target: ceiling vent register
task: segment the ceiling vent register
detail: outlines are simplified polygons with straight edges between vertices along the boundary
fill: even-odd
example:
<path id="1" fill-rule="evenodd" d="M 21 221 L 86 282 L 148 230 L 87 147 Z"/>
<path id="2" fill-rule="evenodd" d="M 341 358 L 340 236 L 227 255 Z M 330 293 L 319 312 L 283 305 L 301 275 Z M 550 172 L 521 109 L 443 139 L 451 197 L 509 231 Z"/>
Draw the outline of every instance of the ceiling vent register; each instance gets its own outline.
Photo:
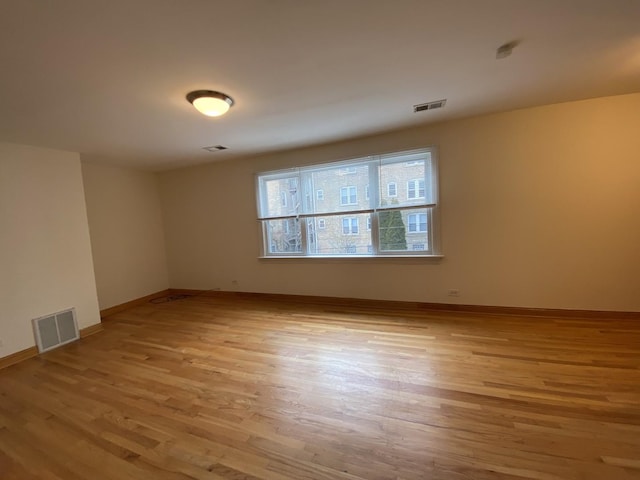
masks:
<path id="1" fill-rule="evenodd" d="M 424 111 L 437 109 L 442 108 L 444 107 L 446 103 L 446 99 L 441 99 L 443 100 L 439 100 L 431 102 L 415 105 L 413 106 L 413 110 L 415 113 Z"/>

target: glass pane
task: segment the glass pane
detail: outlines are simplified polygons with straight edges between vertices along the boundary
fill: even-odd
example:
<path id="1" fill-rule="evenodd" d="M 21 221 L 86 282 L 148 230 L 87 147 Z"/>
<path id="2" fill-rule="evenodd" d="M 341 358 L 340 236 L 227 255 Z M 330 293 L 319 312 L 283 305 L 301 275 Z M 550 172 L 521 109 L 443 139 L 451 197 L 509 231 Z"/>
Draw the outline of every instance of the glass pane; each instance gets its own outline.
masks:
<path id="1" fill-rule="evenodd" d="M 293 254 L 302 253 L 302 249 L 300 220 L 293 218 L 291 219 L 269 220 L 263 221 L 263 226 L 266 230 L 267 236 L 267 242 L 266 249 L 269 254 Z"/>
<path id="2" fill-rule="evenodd" d="M 394 210 L 387 210 L 378 212 L 379 230 L 379 242 L 381 251 L 389 252 L 394 251 L 398 252 L 403 251 L 428 252 L 431 248 L 429 243 L 430 235 L 430 217 L 428 209 Z"/>
<path id="3" fill-rule="evenodd" d="M 412 153 L 384 156 L 381 161 L 380 172 L 380 207 L 418 205 L 433 202 L 433 188 L 431 187 L 432 169 L 430 152 L 416 152 Z"/>
<path id="4" fill-rule="evenodd" d="M 299 209 L 299 188 L 297 175 L 286 176 L 264 177 L 261 180 L 261 217 L 276 217 L 297 214 Z"/>
<path id="5" fill-rule="evenodd" d="M 314 218 L 307 219 L 307 234 L 309 254 L 314 255 L 366 255 L 371 254 L 371 231 L 367 229 L 368 221 L 370 214 L 355 214 L 323 217 L 322 219 Z"/>
<path id="6" fill-rule="evenodd" d="M 305 197 L 303 208 L 304 213 L 323 213 L 358 210 L 371 208 L 367 192 L 369 181 L 369 165 L 365 163 L 356 163 L 348 166 L 343 165 L 313 169 L 303 170 L 301 175 Z M 322 195 L 312 194 L 322 190 Z"/>

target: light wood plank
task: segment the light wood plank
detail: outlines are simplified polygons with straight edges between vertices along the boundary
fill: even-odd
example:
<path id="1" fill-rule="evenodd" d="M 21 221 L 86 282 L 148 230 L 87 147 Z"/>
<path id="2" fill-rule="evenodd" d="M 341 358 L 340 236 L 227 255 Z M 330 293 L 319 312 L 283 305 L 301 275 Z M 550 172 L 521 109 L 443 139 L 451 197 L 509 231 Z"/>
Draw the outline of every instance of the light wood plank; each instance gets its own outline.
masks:
<path id="1" fill-rule="evenodd" d="M 164 303 L 145 303 L 113 315 L 102 326 L 103 332 L 0 371 L 0 479 L 116 479 L 399 480 L 537 479 L 544 480 L 640 479 L 640 324 L 632 319 L 537 318 L 386 307 L 378 303 L 335 304 L 304 302 L 254 296 L 210 295 L 206 293 Z"/>
<path id="2" fill-rule="evenodd" d="M 36 346 L 33 346 L 4 357 L 0 358 L 0 369 L 19 363 L 30 358 L 34 357 L 38 355 L 38 350 Z"/>

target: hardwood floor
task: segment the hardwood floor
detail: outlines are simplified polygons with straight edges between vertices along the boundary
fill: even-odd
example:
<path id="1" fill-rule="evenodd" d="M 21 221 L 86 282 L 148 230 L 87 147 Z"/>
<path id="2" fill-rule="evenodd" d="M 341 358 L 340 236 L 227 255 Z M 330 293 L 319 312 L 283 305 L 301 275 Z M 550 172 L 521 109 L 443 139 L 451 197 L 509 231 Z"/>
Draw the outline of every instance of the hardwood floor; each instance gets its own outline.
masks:
<path id="1" fill-rule="evenodd" d="M 200 296 L 166 303 L 148 304 L 117 314 L 104 323 L 104 331 L 63 348 L 0 371 L 0 479 L 7 480 L 262 479 L 266 480 L 333 479 L 434 479 L 459 480 L 508 479 L 615 480 L 640 479 L 640 322 L 636 320 L 572 320 L 424 312 L 407 310 L 286 303 L 265 300 Z"/>

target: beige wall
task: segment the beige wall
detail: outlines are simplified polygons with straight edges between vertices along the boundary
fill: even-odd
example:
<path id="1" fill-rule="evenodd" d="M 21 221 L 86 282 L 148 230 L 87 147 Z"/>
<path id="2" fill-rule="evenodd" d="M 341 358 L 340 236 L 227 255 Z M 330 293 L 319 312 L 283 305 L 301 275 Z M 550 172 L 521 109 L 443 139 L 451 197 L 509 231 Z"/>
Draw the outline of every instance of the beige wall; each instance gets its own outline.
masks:
<path id="1" fill-rule="evenodd" d="M 96 280 L 100 310 L 166 289 L 169 285 L 168 280 L 161 207 L 156 174 L 121 168 L 100 166 L 84 162 L 82 166 Z"/>
<path id="2" fill-rule="evenodd" d="M 548 106 L 461 120 L 335 144 L 161 173 L 161 182 L 171 287 L 232 290 L 503 306 L 640 311 L 640 134 L 640 93 Z M 435 144 L 439 149 L 443 260 L 356 259 L 352 260 L 258 260 L 260 232 L 255 217 L 254 173 L 302 164 L 337 160 L 367 154 L 412 148 Z M 460 289 L 460 298 L 447 296 L 448 289 Z"/>
<path id="3" fill-rule="evenodd" d="M 0 358 L 35 345 L 31 319 L 76 306 L 79 327 L 84 328 L 100 322 L 95 285 L 79 155 L 74 153 L 0 143 L 0 341 Z"/>

